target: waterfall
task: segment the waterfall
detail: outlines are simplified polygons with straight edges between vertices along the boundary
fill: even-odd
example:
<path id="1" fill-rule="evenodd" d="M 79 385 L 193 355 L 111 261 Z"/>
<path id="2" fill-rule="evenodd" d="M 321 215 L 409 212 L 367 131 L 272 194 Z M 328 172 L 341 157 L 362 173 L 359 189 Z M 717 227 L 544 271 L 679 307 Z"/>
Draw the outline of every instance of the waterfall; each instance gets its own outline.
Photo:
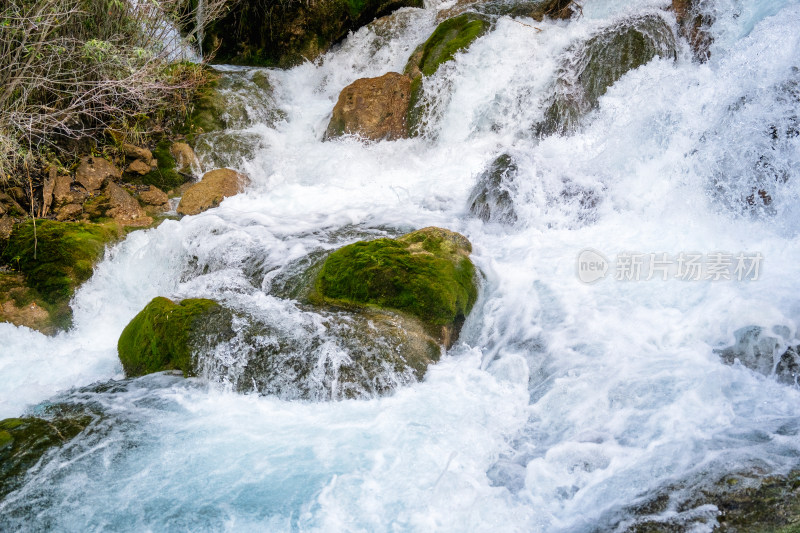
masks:
<path id="1" fill-rule="evenodd" d="M 18 489 L 0 501 L 0 528 L 65 530 L 478 531 L 583 532 L 622 530 L 647 512 L 654 521 L 682 520 L 684 530 L 713 531 L 717 509 L 703 504 L 659 508 L 651 503 L 710 484 L 735 470 L 781 475 L 797 467 L 800 447 L 800 392 L 790 372 L 779 375 L 784 356 L 800 344 L 800 125 L 800 2 L 789 0 L 703 2 L 713 20 L 709 60 L 698 61 L 664 1 L 585 0 L 581 14 L 570 21 L 492 15 L 493 28 L 422 82 L 422 99 L 429 109 L 423 136 L 368 143 L 354 137 L 322 141 L 340 90 L 358 79 L 403 71 L 410 54 L 433 33 L 439 13 L 454 1 L 399 11 L 386 21 L 356 31 L 319 61 L 284 70 L 219 66 L 221 93 L 228 99 L 227 130 L 199 137 L 198 154 L 205 167 L 228 165 L 251 176 L 252 186 L 209 211 L 132 234 L 112 248 L 72 301 L 75 328 L 54 337 L 0 323 L 0 418 L 78 408 L 101 413 L 87 432 L 43 457 Z M 319 358 L 319 369 L 346 355 L 336 343 L 331 316 L 308 309 L 279 291 L 280 282 L 322 253 L 358 240 L 397 235 L 430 225 L 447 228 L 469 237 L 481 279 L 480 296 L 456 343 L 420 382 L 401 378 L 393 395 L 336 401 L 297 400 L 291 376 L 271 389 L 239 382 L 254 346 L 269 345 Z M 204 375 L 190 379 L 162 373 L 126 381 L 115 350 L 121 329 L 154 297 L 216 299 L 262 329 L 208 350 Z M 591 74 L 591 52 L 632 27 L 652 40 L 629 34 L 625 43 L 651 43 L 654 52 L 640 65 L 604 76 Z M 578 109 L 564 128 L 542 128 L 554 103 Z M 763 258 L 759 271 L 737 279 L 734 269 L 737 255 Z M 701 255 L 704 275 L 697 280 L 679 270 L 690 256 Z M 715 279 L 708 265 L 725 260 L 730 276 Z M 322 392 L 328 375 L 321 370 L 308 380 Z M 579 259 L 602 274 L 584 279 Z"/>

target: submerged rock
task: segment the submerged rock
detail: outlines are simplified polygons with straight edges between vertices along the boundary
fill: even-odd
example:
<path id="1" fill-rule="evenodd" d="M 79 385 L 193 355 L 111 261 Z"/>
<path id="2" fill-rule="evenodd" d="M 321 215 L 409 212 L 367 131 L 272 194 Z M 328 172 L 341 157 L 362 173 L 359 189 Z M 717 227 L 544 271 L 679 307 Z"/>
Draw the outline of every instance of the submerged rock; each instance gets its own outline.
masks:
<path id="1" fill-rule="evenodd" d="M 203 299 L 189 299 L 176 303 L 166 298 L 156 297 L 124 328 L 118 342 L 118 353 L 127 377 L 133 377 L 168 370 L 180 370 L 186 375 L 196 375 L 194 355 L 204 348 L 229 339 L 233 334 L 230 328 L 232 314 L 213 300 Z"/>
<path id="2" fill-rule="evenodd" d="M 27 471 L 39 462 L 43 455 L 53 448 L 61 446 L 81 433 L 94 419 L 91 415 L 84 413 L 71 416 L 65 414 L 48 420 L 29 416 L 18 418 L 11 418 L 0 421 L 0 500 L 9 493 L 19 487 Z"/>
<path id="3" fill-rule="evenodd" d="M 553 94 L 546 103 L 544 118 L 535 128 L 538 135 L 567 134 L 574 130 L 582 116 L 597 106 L 600 97 L 617 81 L 628 72 L 649 62 L 656 57 L 675 58 L 677 53 L 677 45 L 670 26 L 661 16 L 649 15 L 643 17 L 622 22 L 604 30 L 584 43 L 568 52 L 568 58 L 561 69 L 554 87 Z"/>
<path id="4" fill-rule="evenodd" d="M 232 311 L 211 300 L 185 300 L 178 305 L 165 298 L 155 298 L 124 330 L 118 344 L 119 355 L 128 377 L 170 369 L 224 383 L 238 391 L 275 395 L 285 399 L 308 399 L 318 401 L 379 396 L 422 379 L 430 365 L 439 360 L 443 348 L 452 345 L 477 296 L 474 268 L 468 258 L 470 244 L 462 235 L 437 228 L 427 228 L 396 239 L 381 239 L 347 246 L 327 256 L 316 254 L 287 269 L 282 280 L 273 280 L 273 298 L 252 312 Z M 350 290 L 357 284 L 363 285 L 364 292 Z"/>
<path id="5" fill-rule="evenodd" d="M 391 72 L 376 78 L 366 78 L 357 80 L 343 89 L 335 106 L 326 134 L 326 138 L 332 138 L 347 134 L 355 134 L 370 140 L 392 140 L 405 137 L 407 132 L 406 117 L 410 100 L 411 78 L 397 73 Z"/>
<path id="6" fill-rule="evenodd" d="M 477 183 L 468 200 L 469 212 L 473 215 L 487 222 L 496 222 L 508 224 L 514 224 L 517 220 L 517 215 L 514 207 L 513 196 L 515 189 L 514 180 L 517 173 L 517 165 L 509 155 L 503 154 L 493 161 L 490 165 L 479 177 Z"/>
<path id="7" fill-rule="evenodd" d="M 733 364 L 738 362 L 748 368 L 767 376 L 774 376 L 779 382 L 789 384 L 797 384 L 800 373 L 800 346 L 786 346 L 790 339 L 786 339 L 787 333 L 778 328 L 774 328 L 772 332 L 758 326 L 748 326 L 734 332 L 735 343 L 731 346 L 715 351 L 726 364 Z"/>
<path id="8" fill-rule="evenodd" d="M 184 192 L 177 209 L 178 213 L 184 215 L 195 215 L 219 205 L 224 198 L 238 194 L 249 184 L 249 178 L 245 175 L 230 169 L 218 169 L 206 173 L 199 182 L 191 186 Z"/>
<path id="9" fill-rule="evenodd" d="M 735 533 L 747 532 L 794 533 L 800 528 L 800 470 L 795 470 L 785 475 L 764 476 L 757 468 L 749 471 L 726 475 L 713 481 L 702 481 L 669 487 L 662 493 L 652 497 L 644 503 L 628 509 L 626 513 L 632 516 L 614 524 L 596 531 L 621 531 L 627 533 L 678 533 L 688 531 L 715 531 Z"/>
<path id="10" fill-rule="evenodd" d="M 421 45 L 417 48 L 410 58 L 403 72 L 412 79 L 407 124 L 409 135 L 419 134 L 426 111 L 426 106 L 421 97 L 423 76 L 432 76 L 443 63 L 452 60 L 456 53 L 467 48 L 479 37 L 487 32 L 490 27 L 490 21 L 484 16 L 473 13 L 466 13 L 447 20 L 439 24 L 430 37 Z"/>
<path id="11" fill-rule="evenodd" d="M 204 52 L 215 52 L 215 59 L 221 62 L 257 66 L 277 66 L 283 68 L 294 66 L 304 61 L 312 61 L 324 53 L 334 44 L 344 39 L 348 34 L 375 19 L 402 7 L 423 7 L 423 0 L 331 0 L 304 2 L 299 1 L 281 2 L 239 2 L 227 14 L 207 28 L 202 45 Z"/>

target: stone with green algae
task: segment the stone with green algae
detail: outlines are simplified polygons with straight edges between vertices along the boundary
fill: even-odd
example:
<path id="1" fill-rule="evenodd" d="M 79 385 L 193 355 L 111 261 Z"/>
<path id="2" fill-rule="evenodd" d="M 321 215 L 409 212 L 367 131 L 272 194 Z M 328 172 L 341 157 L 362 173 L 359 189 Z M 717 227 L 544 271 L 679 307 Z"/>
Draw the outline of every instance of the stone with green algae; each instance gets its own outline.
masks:
<path id="1" fill-rule="evenodd" d="M 233 314 L 212 299 L 185 299 L 178 304 L 164 297 L 156 297 L 125 327 L 118 341 L 118 353 L 127 377 L 133 377 L 168 370 L 180 370 L 186 375 L 196 375 L 195 354 L 204 346 L 213 346 L 233 336 L 230 326 Z"/>

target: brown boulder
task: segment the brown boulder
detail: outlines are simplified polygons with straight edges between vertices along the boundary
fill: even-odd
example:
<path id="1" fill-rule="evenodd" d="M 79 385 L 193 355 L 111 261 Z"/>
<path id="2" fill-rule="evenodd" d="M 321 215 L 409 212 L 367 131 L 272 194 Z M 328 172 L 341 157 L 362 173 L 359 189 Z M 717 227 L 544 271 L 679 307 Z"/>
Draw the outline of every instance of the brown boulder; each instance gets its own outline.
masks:
<path id="1" fill-rule="evenodd" d="M 122 145 L 122 149 L 126 157 L 132 159 L 140 159 L 147 162 L 151 161 L 153 158 L 152 152 L 148 148 L 143 148 L 127 143 Z"/>
<path id="2" fill-rule="evenodd" d="M 149 186 L 149 190 L 140 191 L 138 195 L 140 201 L 146 205 L 152 206 L 165 209 L 169 207 L 169 199 L 166 193 L 154 186 Z"/>
<path id="3" fill-rule="evenodd" d="M 335 106 L 326 134 L 326 138 L 332 138 L 347 134 L 356 134 L 370 140 L 395 139 L 407 137 L 406 117 L 411 95 L 411 78 L 398 73 L 390 72 L 380 77 L 359 79 L 343 89 Z"/>
<path id="4" fill-rule="evenodd" d="M 56 176 L 53 185 L 53 190 L 52 194 L 53 198 L 52 206 L 56 209 L 67 204 L 80 204 L 87 198 L 88 194 L 80 188 L 73 190 L 72 185 L 72 178 L 66 175 Z"/>
<path id="5" fill-rule="evenodd" d="M 186 174 L 193 174 L 195 170 L 200 170 L 200 163 L 194 151 L 187 143 L 179 142 L 175 142 L 170 146 L 169 151 L 175 160 L 176 162 L 176 169 L 180 172 Z"/>
<path id="6" fill-rule="evenodd" d="M 206 173 L 199 182 L 191 186 L 184 192 L 177 209 L 178 213 L 184 215 L 194 215 L 219 205 L 224 198 L 238 194 L 250 181 L 247 176 L 230 169 L 218 169 Z"/>
<path id="7" fill-rule="evenodd" d="M 56 221 L 62 221 L 74 219 L 83 212 L 83 208 L 80 204 L 70 203 L 59 207 L 56 211 Z"/>
<path id="8" fill-rule="evenodd" d="M 141 175 L 145 175 L 151 171 L 151 165 L 143 160 L 141 159 L 137 159 L 130 163 L 126 169 L 126 172 L 133 173 Z"/>
<path id="9" fill-rule="evenodd" d="M 81 159 L 81 163 L 76 171 L 76 181 L 91 193 L 100 189 L 107 180 L 117 180 L 121 177 L 121 173 L 113 164 L 106 160 L 98 157 L 89 156 Z"/>
<path id="10" fill-rule="evenodd" d="M 135 198 L 120 186 L 113 182 L 108 182 L 99 195 L 88 200 L 84 205 L 84 213 L 91 219 L 102 217 L 110 217 L 123 226 L 146 226 L 152 224 L 152 219 L 148 217 Z"/>

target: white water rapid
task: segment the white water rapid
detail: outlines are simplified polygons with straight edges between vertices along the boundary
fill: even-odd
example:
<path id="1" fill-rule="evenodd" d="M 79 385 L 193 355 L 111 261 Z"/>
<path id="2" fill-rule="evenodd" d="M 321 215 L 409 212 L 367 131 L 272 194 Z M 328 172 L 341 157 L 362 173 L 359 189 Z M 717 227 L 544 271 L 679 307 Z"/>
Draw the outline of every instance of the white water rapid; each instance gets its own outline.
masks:
<path id="1" fill-rule="evenodd" d="M 230 164 L 253 178 L 250 188 L 207 212 L 134 233 L 112 248 L 74 299 L 74 329 L 54 337 L 0 323 L 0 418 L 35 413 L 56 400 L 98 406 L 104 414 L 94 427 L 48 455 L 0 505 L 0 530 L 115 531 L 465 531 L 588 532 L 612 530 L 633 505 L 674 484 L 715 477 L 741 468 L 782 473 L 800 464 L 800 390 L 796 384 L 720 356 L 744 328 L 759 327 L 773 342 L 775 363 L 787 348 L 800 344 L 800 34 L 800 2 L 787 0 L 716 0 L 708 4 L 713 42 L 708 63 L 694 61 L 688 44 L 681 38 L 677 58 L 658 58 L 625 75 L 608 90 L 574 133 L 538 138 L 534 132 L 555 78 L 578 44 L 622 20 L 653 13 L 678 31 L 667 1 L 584 0 L 581 16 L 569 22 L 499 18 L 493 28 L 424 83 L 432 107 L 427 134 L 411 139 L 365 143 L 350 137 L 321 141 L 340 90 L 357 79 L 402 71 L 411 52 L 432 33 L 441 4 L 395 14 L 392 24 L 362 28 L 321 60 L 288 70 L 225 69 L 231 77 L 266 73 L 274 91 L 245 101 L 249 115 L 228 138 L 210 138 L 200 154 L 207 166 Z M 455 346 L 418 382 L 382 398 L 317 402 L 233 391 L 227 374 L 188 379 L 164 374 L 124 382 L 115 347 L 123 327 L 155 296 L 213 298 L 297 333 L 323 327 L 315 315 L 269 293 L 275 274 L 308 254 L 377 235 L 398 235 L 428 225 L 462 232 L 474 245 L 472 258 L 482 274 L 480 296 Z M 615 280 L 618 253 L 762 254 L 758 280 Z M 481 173 L 502 153 L 512 156 L 519 170 L 509 190 L 518 220 L 512 224 L 486 222 L 469 214 L 469 198 Z M 577 277 L 577 255 L 589 247 L 612 262 L 606 278 L 588 285 Z M 214 355 L 232 369 L 247 346 L 233 345 Z"/>

